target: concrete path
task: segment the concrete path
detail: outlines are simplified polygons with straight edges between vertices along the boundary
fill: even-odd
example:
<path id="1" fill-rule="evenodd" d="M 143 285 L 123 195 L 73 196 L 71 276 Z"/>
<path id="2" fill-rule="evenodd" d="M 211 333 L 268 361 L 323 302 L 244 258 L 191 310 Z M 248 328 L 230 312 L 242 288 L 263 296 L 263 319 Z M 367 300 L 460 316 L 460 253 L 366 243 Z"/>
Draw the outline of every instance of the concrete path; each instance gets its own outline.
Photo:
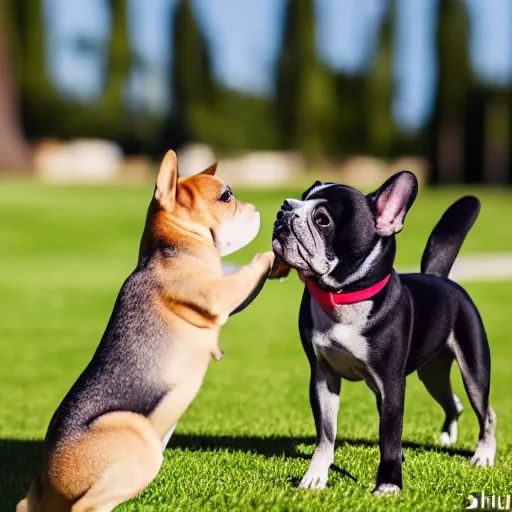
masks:
<path id="1" fill-rule="evenodd" d="M 512 253 L 473 253 L 475 254 L 462 255 L 457 258 L 450 274 L 450 278 L 456 281 L 467 281 L 465 282 L 512 280 Z M 400 272 L 419 272 L 419 267 L 414 268 L 402 269 L 396 269 Z"/>
<path id="2" fill-rule="evenodd" d="M 450 274 L 450 278 L 456 281 L 474 282 L 477 281 L 512 281 L 512 253 L 473 253 L 475 254 L 462 255 L 458 257 Z M 225 275 L 234 272 L 239 266 L 235 264 L 226 262 L 223 265 Z M 415 268 L 397 268 L 399 272 L 419 272 L 419 266 Z"/>

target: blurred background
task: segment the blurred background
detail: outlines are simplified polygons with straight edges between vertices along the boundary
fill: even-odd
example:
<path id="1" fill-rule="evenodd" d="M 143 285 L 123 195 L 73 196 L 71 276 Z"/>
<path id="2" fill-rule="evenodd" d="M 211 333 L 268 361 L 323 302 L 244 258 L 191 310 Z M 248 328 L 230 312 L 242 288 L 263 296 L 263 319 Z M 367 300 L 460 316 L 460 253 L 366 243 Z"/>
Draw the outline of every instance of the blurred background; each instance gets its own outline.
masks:
<path id="1" fill-rule="evenodd" d="M 47 181 L 79 181 L 142 180 L 151 175 L 155 163 L 169 147 L 180 149 L 182 174 L 194 173 L 219 158 L 221 173 L 233 181 L 258 184 L 288 182 L 308 173 L 335 176 L 338 181 L 373 183 L 400 168 L 409 168 L 430 183 L 512 183 L 512 2 L 508 0 L 17 0 L 0 0 L 0 171 L 4 173 L 29 173 Z"/>

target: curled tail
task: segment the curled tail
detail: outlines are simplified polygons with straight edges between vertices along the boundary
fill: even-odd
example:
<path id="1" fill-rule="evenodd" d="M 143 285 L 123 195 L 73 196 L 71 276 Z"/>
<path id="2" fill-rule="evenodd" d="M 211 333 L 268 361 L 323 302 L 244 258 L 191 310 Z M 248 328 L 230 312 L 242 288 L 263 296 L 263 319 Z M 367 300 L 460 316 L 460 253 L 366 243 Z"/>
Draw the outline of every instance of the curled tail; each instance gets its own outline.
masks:
<path id="1" fill-rule="evenodd" d="M 464 196 L 451 205 L 443 215 L 433 230 L 429 238 L 422 257 L 421 266 L 421 273 L 436 275 L 442 277 L 448 277 L 449 273 L 463 243 L 469 231 L 473 225 L 480 211 L 480 202 L 475 196 Z"/>

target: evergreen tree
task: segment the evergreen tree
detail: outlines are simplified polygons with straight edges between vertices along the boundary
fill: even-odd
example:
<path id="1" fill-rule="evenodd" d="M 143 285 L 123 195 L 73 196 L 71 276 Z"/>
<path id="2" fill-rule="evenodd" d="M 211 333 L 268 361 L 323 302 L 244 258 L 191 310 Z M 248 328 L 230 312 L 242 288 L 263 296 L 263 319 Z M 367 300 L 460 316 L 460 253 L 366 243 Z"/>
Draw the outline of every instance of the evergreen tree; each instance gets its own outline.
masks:
<path id="1" fill-rule="evenodd" d="M 45 34 L 44 0 L 24 0 L 23 2 L 17 1 L 12 2 L 14 20 L 15 24 L 13 34 L 15 43 L 16 69 L 19 83 L 23 122 L 28 137 L 50 134 L 56 129 L 56 124 L 52 124 L 52 119 L 56 119 L 55 111 L 57 96 L 54 86 L 49 76 L 47 60 L 47 48 Z"/>
<path id="2" fill-rule="evenodd" d="M 367 122 L 368 134 L 368 149 L 373 153 L 383 157 L 389 157 L 393 152 L 393 147 L 397 134 L 396 126 L 393 116 L 393 96 L 394 88 L 393 57 L 393 42 L 395 10 L 394 0 L 388 0 L 388 8 L 380 30 L 376 54 L 372 68 L 368 74 L 367 94 L 369 115 Z"/>
<path id="3" fill-rule="evenodd" d="M 437 15 L 437 24 L 436 45 L 438 77 L 432 116 L 427 127 L 428 150 L 431 167 L 431 174 L 430 178 L 433 183 L 452 182 L 462 179 L 464 126 L 464 118 L 471 86 L 472 74 L 468 46 L 468 35 L 469 29 L 467 9 L 461 0 L 440 0 Z"/>
<path id="4" fill-rule="evenodd" d="M 172 33 L 173 41 L 173 55 L 171 72 L 172 94 L 172 112 L 169 136 L 175 144 L 180 145 L 188 141 L 208 141 L 208 129 L 212 129 L 210 115 L 215 103 L 215 88 L 212 76 L 211 65 L 206 41 L 196 21 L 190 0 L 179 0 L 174 17 Z"/>
<path id="5" fill-rule="evenodd" d="M 369 151 L 368 129 L 369 111 L 369 104 L 367 96 L 367 78 L 363 73 L 350 74 L 342 72 L 336 75 L 336 100 L 331 108 L 335 117 L 333 121 L 335 127 L 331 138 L 332 154 L 337 157 L 344 157 L 351 154 L 363 154 Z"/>
<path id="6" fill-rule="evenodd" d="M 287 0 L 286 6 L 283 43 L 278 67 L 276 112 L 279 128 L 284 146 L 300 150 L 310 161 L 327 155 L 329 144 L 328 138 L 332 136 L 333 122 L 338 113 L 333 111 L 335 88 L 332 73 L 318 61 L 316 46 L 314 0 Z"/>
<path id="7" fill-rule="evenodd" d="M 13 42 L 12 38 L 14 31 L 12 13 L 10 9 L 13 5 L 7 0 L 0 0 L 0 172 L 9 172 L 30 169 L 30 158 L 29 149 L 22 128 L 18 106 L 17 81 L 15 75 L 13 63 Z"/>
<path id="8" fill-rule="evenodd" d="M 122 138 L 126 130 L 127 111 L 125 101 L 125 88 L 131 72 L 133 58 L 128 29 L 128 9 L 126 0 L 107 0 L 107 4 L 111 14 L 111 25 L 110 38 L 107 51 L 103 95 L 101 103 L 101 115 L 104 125 L 105 133 L 112 137 Z"/>

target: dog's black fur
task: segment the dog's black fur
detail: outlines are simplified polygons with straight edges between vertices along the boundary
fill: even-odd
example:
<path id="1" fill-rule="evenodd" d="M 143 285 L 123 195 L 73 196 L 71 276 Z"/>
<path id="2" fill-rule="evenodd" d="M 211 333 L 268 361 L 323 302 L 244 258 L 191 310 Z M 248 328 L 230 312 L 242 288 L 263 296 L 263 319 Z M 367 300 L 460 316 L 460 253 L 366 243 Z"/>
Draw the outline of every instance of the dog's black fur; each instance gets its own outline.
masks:
<path id="1" fill-rule="evenodd" d="M 379 432 L 380 460 L 374 494 L 398 493 L 402 487 L 402 430 L 404 410 L 405 377 L 416 370 L 429 392 L 442 407 L 446 416 L 440 440 L 444 445 L 453 444 L 457 436 L 457 420 L 463 408 L 450 386 L 450 370 L 454 358 L 459 363 L 466 391 L 480 425 L 479 441 L 472 463 L 479 465 L 493 465 L 496 447 L 495 434 L 496 416 L 489 405 L 490 355 L 486 334 L 479 312 L 465 290 L 449 279 L 448 274 L 466 235 L 478 215 L 480 204 L 475 197 L 464 197 L 450 207 L 435 228 L 427 244 L 421 266 L 422 273 L 398 275 L 393 269 L 396 248 L 395 234 L 401 231 L 404 219 L 417 194 L 417 180 L 412 173 L 404 171 L 393 176 L 377 191 L 366 196 L 349 186 L 317 182 L 304 193 L 301 201 L 288 199 L 278 213 L 274 228 L 273 247 L 276 255 L 298 271 L 302 280 L 311 279 L 320 289 L 334 293 L 358 291 L 369 287 L 391 275 L 387 285 L 371 299 L 353 304 L 338 305 L 330 311 L 324 311 L 305 287 L 299 317 L 300 336 L 311 367 L 310 397 L 317 433 L 317 446 L 309 469 L 299 485 L 309 488 L 322 488 L 326 485 L 328 468 L 333 462 L 341 379 L 364 380 L 376 395 L 380 419 Z"/>

